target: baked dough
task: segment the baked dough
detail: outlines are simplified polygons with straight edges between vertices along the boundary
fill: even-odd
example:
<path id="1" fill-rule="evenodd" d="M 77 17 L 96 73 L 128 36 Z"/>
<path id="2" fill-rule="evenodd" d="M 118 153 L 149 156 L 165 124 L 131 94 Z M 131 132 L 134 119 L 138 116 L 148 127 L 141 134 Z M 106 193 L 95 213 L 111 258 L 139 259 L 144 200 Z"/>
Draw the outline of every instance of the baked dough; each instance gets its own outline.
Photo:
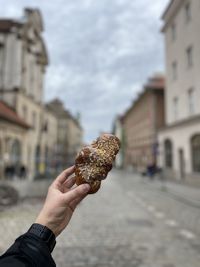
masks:
<path id="1" fill-rule="evenodd" d="M 99 189 L 101 185 L 101 181 L 106 178 L 108 173 L 112 168 L 112 164 L 120 148 L 120 143 L 119 139 L 115 136 L 111 134 L 103 134 L 94 141 L 91 145 L 83 147 L 83 148 L 78 154 L 75 161 L 75 166 L 76 184 L 79 185 L 85 183 L 90 184 L 91 188 L 89 194 L 96 193 Z"/>

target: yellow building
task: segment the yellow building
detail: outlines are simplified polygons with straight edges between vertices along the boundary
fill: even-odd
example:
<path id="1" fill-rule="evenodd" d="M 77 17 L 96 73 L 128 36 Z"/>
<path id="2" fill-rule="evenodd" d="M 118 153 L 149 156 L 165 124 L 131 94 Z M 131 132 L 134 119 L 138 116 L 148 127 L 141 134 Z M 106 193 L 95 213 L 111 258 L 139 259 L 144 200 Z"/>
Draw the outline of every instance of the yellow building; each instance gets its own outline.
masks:
<path id="1" fill-rule="evenodd" d="M 62 102 L 58 99 L 54 99 L 46 105 L 47 109 L 53 113 L 57 118 L 58 127 L 57 134 L 58 132 L 57 147 L 57 161 L 60 169 L 66 168 L 67 166 L 72 165 L 74 164 L 74 160 L 78 151 L 79 151 L 83 143 L 82 139 L 83 137 L 83 130 L 78 119 L 73 116 L 72 115 L 68 110 L 66 110 Z"/>
<path id="2" fill-rule="evenodd" d="M 0 101 L 0 179 L 5 178 L 9 178 L 13 179 L 17 176 L 23 178 L 24 178 L 25 172 L 27 174 L 29 170 L 24 166 L 27 166 L 23 158 L 23 142 L 27 139 L 27 134 L 30 129 L 29 125 L 25 123 L 25 121 L 17 115 L 17 113 L 13 110 L 4 102 Z"/>

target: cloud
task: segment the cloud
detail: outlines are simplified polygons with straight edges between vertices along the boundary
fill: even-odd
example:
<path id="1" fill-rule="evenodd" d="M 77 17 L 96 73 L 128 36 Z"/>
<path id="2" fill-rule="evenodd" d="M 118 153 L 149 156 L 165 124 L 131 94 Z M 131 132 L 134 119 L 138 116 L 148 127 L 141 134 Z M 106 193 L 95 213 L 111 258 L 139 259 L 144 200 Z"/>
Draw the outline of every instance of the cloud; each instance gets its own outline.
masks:
<path id="1" fill-rule="evenodd" d="M 160 16 L 169 0 L 156 0 L 150 4 L 148 0 L 133 1 L 127 0 L 103 0 L 99 1 L 89 0 L 80 0 L 36 1 L 30 0 L 28 3 L 30 7 L 37 7 L 41 9 L 44 18 L 45 26 L 45 30 L 44 35 L 50 58 L 50 65 L 48 68 L 45 81 L 45 100 L 47 101 L 57 96 L 61 97 L 65 104 L 65 106 L 75 114 L 79 111 L 82 115 L 82 123 L 85 130 L 85 140 L 90 141 L 98 135 L 99 131 L 110 131 L 114 117 L 119 113 L 123 113 L 129 106 L 148 77 L 157 71 L 163 71 L 164 67 L 163 46 L 163 40 L 159 30 L 161 25 Z M 2 11 L 0 9 L 0 15 L 3 16 L 17 17 L 21 15 L 23 7 L 27 6 L 27 1 L 7 0 Z"/>

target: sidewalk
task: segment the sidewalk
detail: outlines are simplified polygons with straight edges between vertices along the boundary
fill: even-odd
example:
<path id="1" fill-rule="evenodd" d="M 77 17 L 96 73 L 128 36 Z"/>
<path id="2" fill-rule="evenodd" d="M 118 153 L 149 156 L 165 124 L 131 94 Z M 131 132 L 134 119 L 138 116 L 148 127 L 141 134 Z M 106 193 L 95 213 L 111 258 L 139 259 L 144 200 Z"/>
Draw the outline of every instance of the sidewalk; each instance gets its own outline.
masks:
<path id="1" fill-rule="evenodd" d="M 147 178 L 143 180 L 147 184 L 159 190 L 166 191 L 164 192 L 168 193 L 177 199 L 178 199 L 189 204 L 198 208 L 200 208 L 200 188 L 194 188 L 184 184 L 179 184 L 175 182 L 171 181 L 162 181 L 155 179 L 152 181 Z"/>
<path id="2" fill-rule="evenodd" d="M 39 197 L 45 197 L 47 192 L 48 188 L 52 181 L 51 179 L 35 180 L 31 181 L 26 179 L 22 180 L 16 179 L 16 180 L 9 181 L 11 180 L 1 180 L 0 183 L 0 187 L 5 186 L 10 186 L 14 188 L 18 193 L 20 198 L 24 198 L 28 197 L 30 198 Z"/>

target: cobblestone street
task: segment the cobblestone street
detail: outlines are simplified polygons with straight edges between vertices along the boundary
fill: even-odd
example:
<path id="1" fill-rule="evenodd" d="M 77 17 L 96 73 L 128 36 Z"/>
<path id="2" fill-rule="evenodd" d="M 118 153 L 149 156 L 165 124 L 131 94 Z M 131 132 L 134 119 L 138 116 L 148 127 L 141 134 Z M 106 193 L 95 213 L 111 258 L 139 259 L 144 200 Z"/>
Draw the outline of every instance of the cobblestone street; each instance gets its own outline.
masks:
<path id="1" fill-rule="evenodd" d="M 148 182 L 144 182 L 142 178 L 132 174 L 118 171 L 113 171 L 110 175 L 103 183 L 102 188 L 97 194 L 89 196 L 77 209 L 68 227 L 57 240 L 57 245 L 53 253 L 54 258 L 58 267 L 107 267 L 111 266 L 120 267 L 124 266 L 129 267 L 135 266 L 142 267 L 199 267 L 200 257 L 200 209 L 178 199 L 173 198 L 170 194 Z M 6 210 L 0 210 L 0 233 L 1 237 L 0 242 L 0 251 L 3 252 L 14 240 L 19 235 L 25 232 L 34 220 L 42 205 L 43 199 L 30 199 L 21 202 L 17 205 Z"/>

